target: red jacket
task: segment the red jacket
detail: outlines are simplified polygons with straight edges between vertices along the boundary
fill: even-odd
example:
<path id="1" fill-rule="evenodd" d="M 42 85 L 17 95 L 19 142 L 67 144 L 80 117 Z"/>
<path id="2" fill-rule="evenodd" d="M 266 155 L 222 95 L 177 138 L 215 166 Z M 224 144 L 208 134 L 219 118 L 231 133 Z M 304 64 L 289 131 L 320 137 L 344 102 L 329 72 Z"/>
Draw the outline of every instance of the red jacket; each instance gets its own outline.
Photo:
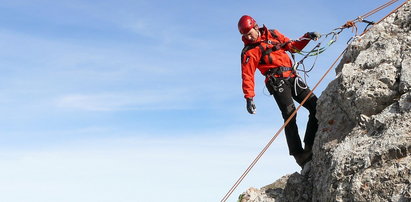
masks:
<path id="1" fill-rule="evenodd" d="M 242 39 L 245 46 L 242 52 L 241 60 L 242 70 L 242 86 L 245 98 L 253 98 L 255 95 L 254 88 L 255 84 L 254 80 L 254 76 L 256 69 L 259 69 L 262 74 L 265 75 L 266 71 L 272 68 L 283 67 L 292 67 L 292 61 L 286 51 L 292 52 L 296 52 L 301 50 L 308 44 L 309 40 L 305 35 L 299 40 L 291 40 L 276 30 L 268 30 L 264 25 L 260 30 L 261 35 L 255 43 L 250 43 L 243 37 Z M 271 48 L 277 45 L 277 50 L 273 51 L 261 58 L 263 55 L 263 51 Z M 283 72 L 283 77 L 295 76 L 291 71 Z"/>

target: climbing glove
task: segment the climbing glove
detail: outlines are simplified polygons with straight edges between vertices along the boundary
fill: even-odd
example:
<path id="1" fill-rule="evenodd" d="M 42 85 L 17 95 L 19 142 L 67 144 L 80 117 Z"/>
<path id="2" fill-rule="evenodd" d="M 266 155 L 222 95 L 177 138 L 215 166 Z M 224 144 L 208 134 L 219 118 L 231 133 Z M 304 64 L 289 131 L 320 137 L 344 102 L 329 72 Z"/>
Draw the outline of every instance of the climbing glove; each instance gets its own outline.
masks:
<path id="1" fill-rule="evenodd" d="M 256 107 L 254 103 L 253 98 L 246 98 L 247 106 L 246 104 L 247 108 L 247 111 L 251 114 L 255 114 L 256 112 Z"/>
<path id="2" fill-rule="evenodd" d="M 308 37 L 313 40 L 315 41 L 319 39 L 321 36 L 321 34 L 317 32 L 307 32 Z"/>

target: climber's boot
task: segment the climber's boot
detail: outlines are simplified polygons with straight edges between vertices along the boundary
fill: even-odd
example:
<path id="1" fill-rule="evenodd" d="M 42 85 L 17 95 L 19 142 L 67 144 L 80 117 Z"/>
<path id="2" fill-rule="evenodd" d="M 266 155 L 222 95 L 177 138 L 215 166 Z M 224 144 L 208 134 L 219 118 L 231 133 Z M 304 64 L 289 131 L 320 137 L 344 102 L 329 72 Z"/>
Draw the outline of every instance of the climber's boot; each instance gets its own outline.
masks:
<path id="1" fill-rule="evenodd" d="M 304 152 L 312 152 L 312 145 L 305 145 L 304 148 Z"/>
<path id="2" fill-rule="evenodd" d="M 304 152 L 294 155 L 294 157 L 298 165 L 302 168 L 304 167 L 304 165 L 312 159 L 312 155 L 313 155 L 311 151 L 307 152 L 308 151 L 304 151 Z"/>

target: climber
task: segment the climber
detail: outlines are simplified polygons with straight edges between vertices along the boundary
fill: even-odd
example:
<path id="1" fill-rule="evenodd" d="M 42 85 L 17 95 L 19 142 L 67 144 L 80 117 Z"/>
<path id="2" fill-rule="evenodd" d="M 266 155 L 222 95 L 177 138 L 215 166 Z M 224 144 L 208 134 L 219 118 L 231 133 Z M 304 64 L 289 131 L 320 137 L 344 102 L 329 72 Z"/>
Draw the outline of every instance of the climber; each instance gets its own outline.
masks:
<path id="1" fill-rule="evenodd" d="M 238 25 L 239 32 L 242 34 L 242 40 L 245 44 L 241 54 L 242 80 L 242 87 L 246 104 L 247 111 L 251 114 L 256 114 L 256 107 L 253 98 L 255 96 L 254 89 L 254 75 L 257 68 L 266 78 L 265 84 L 269 92 L 275 99 L 285 122 L 296 109 L 294 103 L 293 99 L 300 103 L 309 94 L 310 90 L 305 83 L 300 80 L 293 68 L 293 62 L 286 52 L 294 53 L 300 51 L 307 45 L 310 40 L 316 40 L 321 37 L 319 33 L 315 32 L 308 32 L 298 40 L 291 40 L 276 30 L 269 30 L 264 24 L 261 28 L 252 17 L 245 15 L 240 18 Z M 294 116 L 285 128 L 285 133 L 290 155 L 294 156 L 296 163 L 302 167 L 312 158 L 312 148 L 316 132 L 318 128 L 318 121 L 315 116 L 317 98 L 313 93 L 303 106 L 310 112 L 304 139 L 305 144 L 303 149 L 296 122 L 296 116 Z"/>

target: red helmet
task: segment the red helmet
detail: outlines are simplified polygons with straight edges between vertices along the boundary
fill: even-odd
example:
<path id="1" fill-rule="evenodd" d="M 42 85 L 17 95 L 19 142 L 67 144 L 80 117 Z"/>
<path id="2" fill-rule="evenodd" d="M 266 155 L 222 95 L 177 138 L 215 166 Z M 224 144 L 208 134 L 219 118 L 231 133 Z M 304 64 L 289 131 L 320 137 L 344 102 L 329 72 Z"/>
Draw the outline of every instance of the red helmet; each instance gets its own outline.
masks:
<path id="1" fill-rule="evenodd" d="M 256 21 L 251 17 L 247 15 L 245 15 L 241 17 L 238 23 L 238 27 L 239 31 L 241 34 L 245 34 L 249 32 L 251 29 L 255 27 L 256 23 Z"/>

